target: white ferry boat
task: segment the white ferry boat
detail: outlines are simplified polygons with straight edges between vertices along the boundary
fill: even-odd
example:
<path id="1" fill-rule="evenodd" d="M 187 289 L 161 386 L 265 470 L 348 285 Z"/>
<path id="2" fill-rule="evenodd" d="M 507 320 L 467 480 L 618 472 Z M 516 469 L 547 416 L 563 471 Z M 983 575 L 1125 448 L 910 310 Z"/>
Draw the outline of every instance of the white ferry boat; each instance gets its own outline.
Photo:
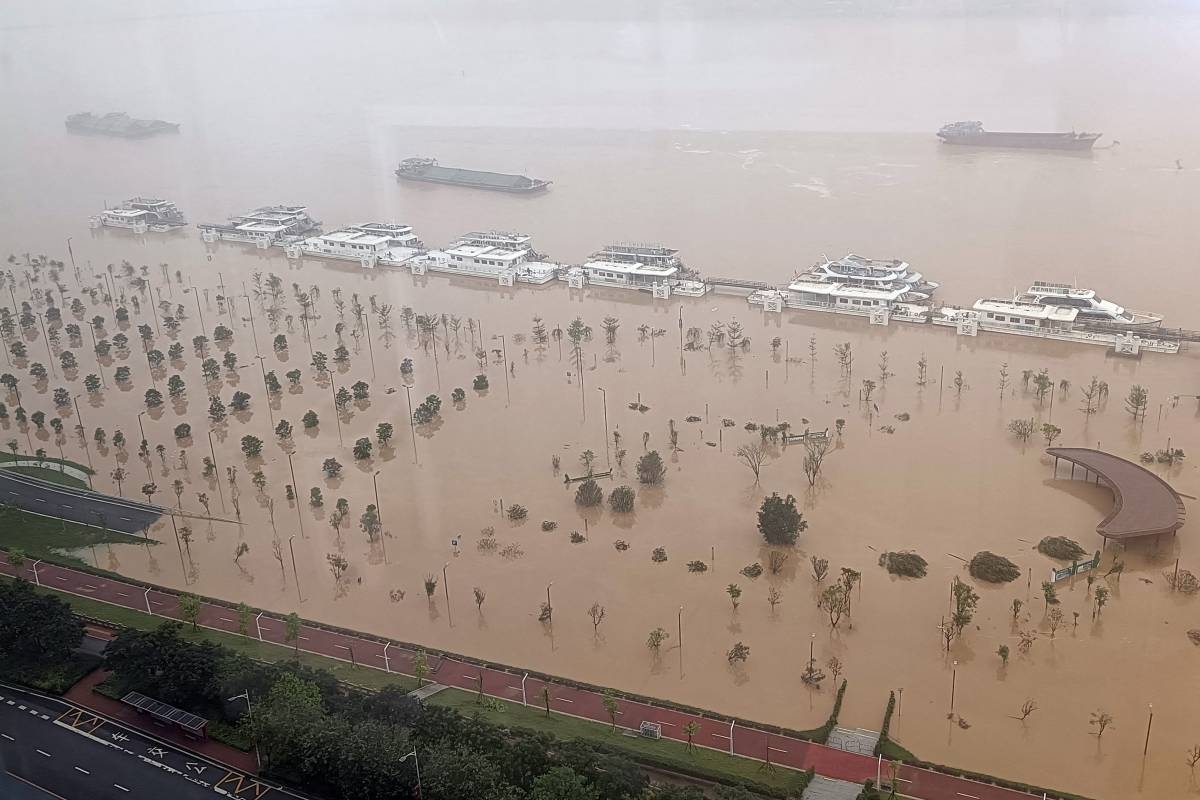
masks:
<path id="1" fill-rule="evenodd" d="M 873 288 L 889 291 L 896 288 L 902 288 L 909 291 L 905 301 L 914 302 L 929 299 L 940 284 L 924 280 L 922 273 L 911 271 L 907 262 L 899 260 L 882 260 L 870 259 L 851 253 L 839 259 L 833 260 L 825 259 L 797 277 L 801 279 L 835 283 L 853 287 Z"/>
<path id="2" fill-rule="evenodd" d="M 429 271 L 495 279 L 500 285 L 511 286 L 517 282 L 541 285 L 554 280 L 562 267 L 558 264 L 540 260 L 541 256 L 533 249 L 531 236 L 525 234 L 499 231 L 467 232 L 446 249 L 429 251 L 408 264 L 416 275 Z"/>
<path id="3" fill-rule="evenodd" d="M 922 322 L 928 319 L 931 308 L 926 304 L 939 284 L 926 281 L 920 273 L 910 271 L 906 262 L 872 260 L 851 254 L 841 259 L 824 261 L 797 275 L 786 288 L 754 291 L 747 299 L 752 305 L 761 305 L 766 310 L 780 312 L 785 308 L 822 311 L 870 316 L 872 324 L 886 325 L 892 317 L 905 321 Z"/>
<path id="4" fill-rule="evenodd" d="M 100 214 L 89 218 L 89 224 L 91 228 L 111 227 L 132 230 L 138 233 L 154 232 L 163 233 L 182 228 L 187 224 L 184 216 L 172 202 L 156 198 L 135 197 L 114 208 L 107 208 Z"/>
<path id="5" fill-rule="evenodd" d="M 581 288 L 585 285 L 607 286 L 652 292 L 656 298 L 669 297 L 671 293 L 702 297 L 710 288 L 703 282 L 685 277 L 685 269 L 676 249 L 650 244 L 619 243 L 607 246 L 593 254 L 583 265 L 569 269 L 561 277 L 573 288 Z"/>
<path id="6" fill-rule="evenodd" d="M 1094 290 L 1076 287 L 1069 284 L 1036 281 L 1020 296 L 1020 300 L 1037 304 L 1074 308 L 1078 310 L 1078 322 L 1085 323 L 1129 327 L 1158 326 L 1163 318 L 1159 315 L 1127 310 L 1121 306 L 1109 301 L 1098 298 Z"/>
<path id="7" fill-rule="evenodd" d="M 363 268 L 373 268 L 379 264 L 400 265 L 424 252 L 425 247 L 409 225 L 369 222 L 350 226 L 334 231 L 287 244 L 285 250 L 289 258 L 312 257 L 358 261 Z"/>
<path id="8" fill-rule="evenodd" d="M 253 244 L 262 249 L 293 242 L 309 234 L 319 233 L 320 223 L 309 216 L 306 206 L 263 206 L 245 214 L 231 217 L 227 223 L 203 223 L 198 225 L 204 242 L 229 241 Z"/>
<path id="9" fill-rule="evenodd" d="M 1079 308 L 1035 302 L 1019 297 L 1014 299 L 983 298 L 977 301 L 970 309 L 943 306 L 932 319 L 933 324 L 955 327 L 960 335 L 976 336 L 979 330 L 1100 345 L 1110 347 L 1119 354 L 1137 355 L 1143 350 L 1167 353 L 1178 353 L 1179 341 L 1150 338 L 1131 332 L 1113 331 L 1098 331 L 1082 322 Z"/>

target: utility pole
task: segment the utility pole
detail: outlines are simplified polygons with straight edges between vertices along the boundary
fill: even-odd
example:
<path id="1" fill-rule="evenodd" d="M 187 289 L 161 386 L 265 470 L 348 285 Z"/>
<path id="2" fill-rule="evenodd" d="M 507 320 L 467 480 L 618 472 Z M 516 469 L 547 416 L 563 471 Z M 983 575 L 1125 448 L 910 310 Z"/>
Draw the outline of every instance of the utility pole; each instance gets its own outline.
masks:
<path id="1" fill-rule="evenodd" d="M 302 603 L 303 599 L 301 593 L 294 551 L 294 544 L 293 544 L 295 536 L 294 535 L 289 537 L 289 549 L 293 566 L 294 577 L 297 591 L 298 602 Z"/>

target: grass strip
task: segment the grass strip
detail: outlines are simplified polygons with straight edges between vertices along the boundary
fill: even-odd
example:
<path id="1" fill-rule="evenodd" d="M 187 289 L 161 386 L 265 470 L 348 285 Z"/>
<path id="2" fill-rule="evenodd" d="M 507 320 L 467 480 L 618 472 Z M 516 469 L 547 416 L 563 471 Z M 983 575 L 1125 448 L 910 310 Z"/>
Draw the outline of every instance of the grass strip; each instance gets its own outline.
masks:
<path id="1" fill-rule="evenodd" d="M 670 739 L 653 740 L 639 736 L 627 736 L 605 724 L 560 714 L 546 715 L 543 709 L 492 699 L 480 703 L 476 693 L 451 688 L 439 692 L 425 701 L 430 704 L 453 708 L 469 716 L 476 715 L 499 726 L 516 727 L 544 732 L 562 740 L 582 739 L 621 753 L 644 765 L 678 772 L 727 784 L 744 783 L 751 791 L 777 797 L 798 795 L 811 779 L 807 773 L 781 767 L 767 768 L 762 762 L 700 747 L 688 750 L 686 743 Z"/>

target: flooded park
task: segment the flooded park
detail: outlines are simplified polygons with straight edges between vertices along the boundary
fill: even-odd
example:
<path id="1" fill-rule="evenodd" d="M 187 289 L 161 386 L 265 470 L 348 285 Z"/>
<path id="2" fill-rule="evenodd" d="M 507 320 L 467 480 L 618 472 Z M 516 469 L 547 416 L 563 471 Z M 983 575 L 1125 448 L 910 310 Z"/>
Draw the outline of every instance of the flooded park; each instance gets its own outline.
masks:
<path id="1" fill-rule="evenodd" d="M 993 19 L 788 18 L 750 11 L 733 26 L 716 10 L 680 26 L 640 10 L 624 22 L 595 7 L 580 19 L 516 10 L 544 48 L 494 61 L 493 36 L 511 22 L 492 9 L 424 21 L 290 10 L 265 27 L 209 13 L 139 19 L 102 47 L 86 32 L 104 19 L 62 26 L 51 9 L 13 33 L 0 95 L 16 113 L 4 131 L 0 322 L 11 386 L 0 389 L 0 445 L 92 465 L 94 488 L 172 509 L 138 541 L 69 554 L 96 567 L 171 588 L 798 730 L 825 722 L 840 678 L 849 681 L 840 724 L 878 731 L 891 690 L 900 698 L 890 736 L 921 759 L 1109 800 L 1200 796 L 1200 668 L 1200 548 L 1191 522 L 1175 533 L 1107 545 L 1095 529 L 1114 509 L 1114 493 L 1045 454 L 1047 446 L 1096 448 L 1142 464 L 1179 492 L 1189 513 L 1200 490 L 1200 391 L 1197 346 L 1128 358 L 1091 344 L 911 324 L 800 310 L 765 311 L 734 291 L 666 299 L 616 287 L 519 284 L 285 255 L 283 250 L 202 241 L 194 225 L 274 202 L 304 204 L 327 232 L 368 219 L 408 225 L 433 249 L 469 231 L 522 231 L 553 261 L 577 265 L 609 242 L 662 242 L 703 275 L 783 287 L 797 270 L 848 253 L 905 261 L 938 286 L 939 304 L 1012 297 L 1036 281 L 1060 281 L 1162 316 L 1164 328 L 1200 329 L 1196 220 L 1200 205 L 1196 110 L 1169 93 L 1130 89 L 1127 56 L 1153 85 L 1171 85 L 1199 69 L 1195 17 L 1056 18 L 1001 14 Z M 992 116 L 1033 130 L 1106 129 L 1105 143 L 1083 154 L 944 148 L 932 133 L 947 120 L 979 116 L 980 85 L 996 93 Z M 528 196 L 396 181 L 396 163 L 413 156 L 550 178 L 550 191 Z M 180 134 L 139 141 L 67 136 L 62 118 L 104 104 L 181 120 Z M 190 223 L 171 234 L 88 229 L 88 218 L 139 194 L 169 198 Z M 95 62 L 137 73 L 146 41 L 190 64 L 133 93 L 92 73 Z M 794 544 L 767 544 L 758 512 L 773 494 L 803 515 Z M 263 99 L 242 81 L 290 69 L 310 83 Z M 982 552 L 1011 561 L 1007 582 L 981 580 L 967 565 Z M 327 35 L 355 38 L 354 58 L 312 66 Z M 398 72 L 411 81 L 391 98 L 360 77 Z M 851 48 L 879 84 L 836 73 Z M 1096 568 L 1042 587 L 1054 573 L 1100 553 Z M 1024 61 L 1045 58 L 1001 81 L 990 58 Z M 1078 543 L 1067 559 L 1038 552 L 1047 536 Z M 61 92 L 30 89 L 62 69 Z M 806 666 L 825 671 L 823 686 L 801 678 Z M 444 59 L 445 42 L 476 44 Z M 737 80 L 699 80 L 718 67 Z M 731 61 L 733 40 L 754 44 Z"/>
<path id="2" fill-rule="evenodd" d="M 147 532 L 157 545 L 99 548 L 97 566 L 155 583 L 576 679 L 796 728 L 814 727 L 827 716 L 832 692 L 806 687 L 799 677 L 811 642 L 819 666 L 837 657 L 849 682 L 842 724 L 876 727 L 889 690 L 905 689 L 893 736 L 924 759 L 1075 788 L 1102 798 L 1187 778 L 1182 744 L 1192 733 L 1195 602 L 1166 585 L 1176 560 L 1195 569 L 1198 552 L 1186 533 L 1104 549 L 1095 586 L 1081 577 L 1058 583 L 1060 607 L 1047 606 L 1040 586 L 1058 562 L 1033 549 L 1042 536 L 1069 536 L 1089 554 L 1103 546 L 1094 528 L 1113 503 L 1108 489 L 1053 471 L 1040 426 L 1058 425 L 1057 446 L 1096 446 L 1132 458 L 1165 448 L 1195 450 L 1197 403 L 1179 377 L 1191 355 L 1119 359 L 1094 348 L 993 336 L 968 342 L 932 327 L 875 329 L 860 319 L 752 310 L 736 296 L 664 302 L 616 289 L 497 288 L 309 260 L 298 263 L 229 245 L 208 248 L 191 239 L 162 245 L 104 232 L 98 244 L 142 256 L 127 266 L 55 269 L 68 300 L 47 354 L 40 326 L 19 326 L 22 405 L 62 416 L 66 435 L 4 418 L 5 436 L 94 464 L 97 486 L 131 496 L 152 481 L 154 501 L 182 512 L 183 543 L 164 518 Z M 769 547 L 755 526 L 759 505 L 771 493 L 795 496 L 806 525 L 794 547 Z M 1006 586 L 972 580 L 964 562 L 984 549 L 1010 558 L 1022 576 Z M 945 645 L 953 579 L 969 580 L 980 598 L 974 618 Z M 838 626 L 817 600 L 845 567 L 861 574 Z M 830 447 L 810 486 L 804 443 L 783 444 L 779 423 L 794 433 L 828 431 Z M 16 256 L 16 302 L 54 290 L 49 267 L 28 267 Z M 894 577 L 878 565 L 888 551 L 913 551 L 929 562 L 924 578 Z M 1185 460 L 1151 466 L 1184 493 L 1195 490 L 1195 469 Z M 52 409 L 59 385 L 79 397 L 89 448 L 73 434 L 73 408 Z M 596 507 L 579 506 L 576 491 L 590 466 L 604 498 Z M 637 462 L 652 450 L 665 462 L 661 483 L 642 483 Z M 1093 376 L 1109 387 L 1092 414 L 1081 413 L 1082 395 Z M 1156 746 L 1142 767 L 1137 752 L 1152 702 Z M 1129 413 L 1126 396 L 1136 383 L 1149 393 L 1145 421 Z M 607 496 L 620 485 L 634 489 L 632 511 L 614 511 Z M 1100 709 L 1116 720 L 1104 737 L 1090 736 L 1089 718 Z M 92 327 L 104 357 L 60 326 Z M 36 360 L 61 370 L 38 382 L 27 374 Z M 1033 418 L 1038 432 L 1023 442 L 1009 426 Z M 725 654 L 740 641 L 749 658 L 732 668 Z M 655 627 L 668 634 L 656 653 L 646 643 Z M 193 252 L 189 263 L 161 260 L 179 250 Z M 814 559 L 827 561 L 829 576 L 816 581 Z M 78 355 L 74 369 L 60 369 L 68 349 Z M 759 479 L 739 451 L 756 453 Z M 1049 391 L 1037 391 L 1041 369 L 1052 379 Z M 150 451 L 138 457 L 139 423 Z M 1088 764 L 1063 777 L 1063 762 Z M 1029 699 L 1039 710 L 1017 720 Z M 1097 610 L 1096 586 L 1110 593 Z"/>

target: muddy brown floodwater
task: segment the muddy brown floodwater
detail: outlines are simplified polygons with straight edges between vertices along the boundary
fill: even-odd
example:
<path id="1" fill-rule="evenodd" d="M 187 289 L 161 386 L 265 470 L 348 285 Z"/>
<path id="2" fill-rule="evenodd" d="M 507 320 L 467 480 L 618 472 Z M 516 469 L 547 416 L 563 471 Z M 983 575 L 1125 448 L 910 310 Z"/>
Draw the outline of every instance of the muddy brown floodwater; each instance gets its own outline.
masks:
<path id="1" fill-rule="evenodd" d="M 92 245 L 148 265 L 149 290 L 188 313 L 177 335 L 155 335 L 154 347 L 183 343 L 184 357 L 153 376 L 160 391 L 174 373 L 186 380 L 186 398 L 143 416 L 148 442 L 167 446 L 167 467 L 150 455 L 158 502 L 173 506 L 172 481 L 183 480 L 182 511 L 200 515 L 197 492 L 207 492 L 215 516 L 233 519 L 229 485 L 200 477 L 210 428 L 220 469 L 236 465 L 241 523 L 196 521 L 186 571 L 164 522 L 150 530 L 157 547 L 117 546 L 100 555 L 100 566 L 166 585 L 520 666 L 798 728 L 816 727 L 830 711 L 831 690 L 808 691 L 798 679 L 812 639 L 819 661 L 839 657 L 849 681 L 842 723 L 878 729 L 889 689 L 905 689 L 892 733 L 921 758 L 1107 798 L 1180 796 L 1189 780 L 1184 754 L 1197 735 L 1196 649 L 1184 634 L 1197 625 L 1197 601 L 1168 592 L 1163 574 L 1179 557 L 1184 568 L 1200 570 L 1200 551 L 1186 526 L 1178 536 L 1104 552 L 1104 570 L 1117 556 L 1128 564 L 1123 576 L 1106 580 L 1113 598 L 1095 622 L 1085 581 L 1059 585 L 1067 622 L 1051 636 L 1038 589 L 1054 564 L 1032 548 L 1043 535 L 1069 535 L 1090 551 L 1102 547 L 1094 529 L 1112 502 L 1106 490 L 1053 474 L 1039 438 L 1022 445 L 1006 430 L 1012 418 L 1051 419 L 1051 409 L 1022 388 L 1021 371 L 1046 368 L 1057 384 L 1052 420 L 1064 430 L 1057 444 L 1099 446 L 1128 457 L 1170 445 L 1197 452 L 1197 413 L 1194 383 L 1194 355 L 1111 358 L 1100 348 L 896 325 L 875 329 L 859 319 L 800 313 L 765 315 L 735 296 L 661 302 L 617 290 L 568 291 L 563 285 L 502 290 L 479 283 L 285 259 L 226 244 L 208 250 L 189 236 L 164 242 L 104 233 Z M 128 328 L 131 354 L 103 362 L 108 386 L 83 405 L 87 429 L 122 430 L 130 440 L 128 456 L 66 436 L 66 457 L 94 460 L 98 488 L 115 491 L 109 472 L 124 459 L 130 496 L 146 477 L 136 451 L 138 410 L 152 381 L 137 338 L 137 323 L 151 324 L 146 300 Z M 806 485 L 802 446 L 775 447 L 758 483 L 733 454 L 738 445 L 758 440 L 746 422 L 832 429 L 841 417 L 846 424 L 814 490 Z M 336 289 L 347 303 L 344 337 L 351 359 L 333 370 L 339 388 L 366 380 L 371 391 L 335 424 L 331 386 L 312 369 L 292 285 L 317 290 L 310 346 L 333 356 Z M 797 496 L 808 524 L 780 574 L 748 579 L 738 571 L 769 556 L 755 525 L 756 507 L 770 491 Z M 578 510 L 551 458 L 578 475 L 586 448 L 617 473 L 601 487 L 632 485 L 639 492 L 633 514 Z M 850 619 L 831 631 L 808 562 L 812 555 L 862 572 Z M 200 332 L 198 297 L 208 336 L 220 321 L 235 331 L 229 346 L 243 368 L 206 387 L 191 339 Z M 974 584 L 981 598 L 975 619 L 946 653 L 938 631 L 955 575 Z M 678 319 L 687 328 L 738 319 L 751 341 L 749 349 L 681 352 Z M 580 376 L 571 365 L 569 342 L 534 346 L 533 317 L 554 329 L 579 315 L 593 330 Z M 96 363 L 88 341 L 75 376 L 36 384 L 18 368 L 25 407 L 50 411 L 56 385 L 78 392 Z M 977 583 L 961 561 L 986 548 L 1018 563 L 1024 577 L 1004 587 Z M 252 288 L 254 271 L 282 278 L 281 309 L 272 325 L 262 300 L 239 297 L 222 319 L 216 296 Z M 400 320 L 402 306 L 462 319 L 426 350 Z M 408 430 L 403 358 L 413 358 L 412 401 L 435 393 L 444 401 L 437 421 Z M 390 342 L 372 315 L 371 338 L 351 336 L 353 295 L 392 306 Z M 876 564 L 881 551 L 909 549 L 930 561 L 925 579 L 894 579 Z M 661 488 L 639 487 L 634 469 L 646 433 L 669 467 Z M 251 393 L 251 409 L 214 426 L 207 419 L 209 391 L 228 401 L 236 389 Z M 373 495 L 377 470 L 386 548 L 370 543 L 357 521 Z M 386 420 L 396 427 L 390 445 L 357 462 L 350 447 Z M 1095 416 L 1081 414 L 1079 388 L 1096 375 L 1112 392 Z M 281 418 L 295 425 L 293 462 L 300 504 L 286 500 L 289 443 L 272 434 Z M 1158 472 L 1189 496 L 1198 491 L 1196 465 L 1187 462 Z M 118 332 L 111 309 L 76 292 L 68 266 L 61 280 L 88 305 L 82 319 L 103 315 L 108 339 Z M 1122 400 L 1135 382 L 1150 390 L 1147 420 L 1135 424 Z M 267 408 L 254 339 L 285 391 Z M 842 341 L 854 348 L 853 375 L 843 379 L 832 349 Z M 1116 719 L 1102 740 L 1089 734 L 1089 716 L 1101 708 Z M 660 660 L 651 657 L 645 638 L 658 625 L 671 633 Z M 745 667 L 731 670 L 723 654 L 737 641 L 751 648 Z M 267 442 L 260 459 L 246 460 L 239 443 L 249 433 Z M 470 319 L 478 322 L 488 353 L 485 368 L 475 359 Z M 514 524 L 500 514 L 500 502 L 527 506 L 528 519 Z M 349 501 L 340 539 L 329 521 L 338 497 Z M 552 630 L 536 618 L 549 586 L 555 614 Z M 1150 754 L 1140 756 L 1150 702 L 1156 707 Z M 293 535 L 303 601 L 299 603 L 286 545 Z M 29 360 L 45 360 L 40 332 L 28 331 Z M 327 558 L 341 553 L 350 568 L 336 585 Z M 345 465 L 341 478 L 325 479 L 320 466 L 330 456 Z M 621 320 L 614 345 L 606 345 L 601 319 Z M 596 634 L 586 611 L 596 601 L 607 610 Z M 182 421 L 193 425 L 193 437 L 177 445 L 171 431 Z M 1030 652 L 1016 652 L 1020 630 L 1038 632 Z M 868 404 L 857 400 L 863 378 L 880 384 Z M 1013 718 L 1028 698 L 1040 707 L 1024 724 Z M 129 385 L 113 385 L 113 370 L 123 364 L 133 371 Z M 957 663 L 955 721 L 948 720 L 953 662 Z M 184 274 L 184 285 L 164 282 L 159 263 Z M 318 428 L 304 431 L 300 419 L 311 408 L 321 417 Z M 732 582 L 744 590 L 736 612 L 724 588 Z M 494 528 L 496 550 L 479 549 L 484 528 Z M 493 351 L 503 346 L 512 365 L 507 378 Z M 311 486 L 324 492 L 323 509 L 306 503 Z M 917 360 L 927 359 L 929 382 L 917 386 Z M 263 493 L 250 484 L 255 468 L 269 479 Z M 678 452 L 669 453 L 670 421 L 679 429 Z M 998 390 L 1000 364 L 1008 363 L 1010 387 Z M 440 582 L 428 600 L 421 582 L 429 574 Z M 301 385 L 290 389 L 283 373 L 299 368 Z M 117 266 L 118 293 L 136 294 Z M 1006 668 L 995 652 L 1004 643 L 1014 652 Z M 628 453 L 617 467 L 611 432 Z M 487 392 L 471 389 L 480 372 L 490 377 Z M 270 347 L 276 332 L 288 336 L 285 352 Z M 774 612 L 766 600 L 772 586 L 783 594 Z M 1009 613 L 1014 597 L 1027 603 L 1018 620 Z M 662 337 L 642 338 L 642 325 L 666 330 Z M 688 572 L 692 559 L 708 563 L 707 573 Z M 665 564 L 650 560 L 657 546 L 667 549 Z M 481 610 L 473 602 L 475 586 L 487 593 Z M 244 540 L 250 550 L 235 564 L 235 547 Z M 4 436 L 22 438 L 10 418 Z M 676 629 L 682 606 L 682 656 Z"/>

